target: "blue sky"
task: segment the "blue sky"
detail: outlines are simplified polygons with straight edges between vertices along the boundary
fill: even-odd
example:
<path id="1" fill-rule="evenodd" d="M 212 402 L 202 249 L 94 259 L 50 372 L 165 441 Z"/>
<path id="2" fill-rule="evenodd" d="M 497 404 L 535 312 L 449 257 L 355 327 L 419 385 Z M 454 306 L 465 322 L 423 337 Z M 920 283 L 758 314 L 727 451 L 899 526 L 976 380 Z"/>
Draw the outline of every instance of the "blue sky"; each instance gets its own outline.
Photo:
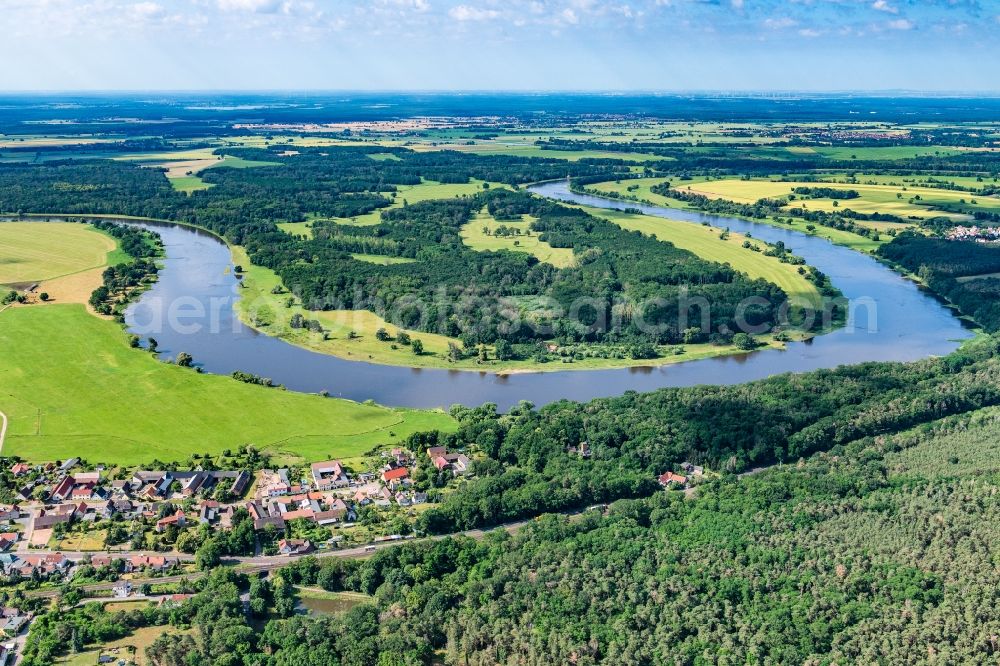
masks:
<path id="1" fill-rule="evenodd" d="M 1 0 L 4 67 L 0 67 L 0 90 L 410 89 L 425 90 L 854 90 L 999 91 L 1000 0 L 443 0 Z"/>

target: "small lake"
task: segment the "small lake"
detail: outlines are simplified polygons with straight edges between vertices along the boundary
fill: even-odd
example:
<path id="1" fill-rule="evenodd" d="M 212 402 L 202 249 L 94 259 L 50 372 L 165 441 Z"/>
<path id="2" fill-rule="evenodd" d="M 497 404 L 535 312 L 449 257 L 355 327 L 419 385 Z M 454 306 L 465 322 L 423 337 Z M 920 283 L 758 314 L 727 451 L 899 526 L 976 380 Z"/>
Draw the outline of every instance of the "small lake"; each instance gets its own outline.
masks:
<path id="1" fill-rule="evenodd" d="M 301 612 L 310 614 L 333 615 L 346 613 L 356 606 L 366 603 L 373 603 L 374 599 L 360 595 L 339 595 L 335 597 L 323 598 L 308 596 L 308 593 L 301 593 L 299 597 L 298 608 Z"/>
<path id="2" fill-rule="evenodd" d="M 782 241 L 794 253 L 829 276 L 846 297 L 861 304 L 843 328 L 805 342 L 788 343 L 786 350 L 767 349 L 743 355 L 703 359 L 665 366 L 623 369 L 560 371 L 498 375 L 492 373 L 396 367 L 347 360 L 307 350 L 255 331 L 239 321 L 232 307 L 240 292 L 229 249 L 213 235 L 182 226 L 141 223 L 162 236 L 167 254 L 157 283 L 126 311 L 126 323 L 131 332 L 155 337 L 165 360 L 186 351 L 205 372 L 227 375 L 239 370 L 270 378 L 292 390 L 315 393 L 326 390 L 332 395 L 358 401 L 371 399 L 383 405 L 427 408 L 494 402 L 503 410 L 524 399 L 540 405 L 566 398 L 577 401 L 673 386 L 742 383 L 786 372 L 801 372 L 869 361 L 909 361 L 952 352 L 961 340 L 972 336 L 946 306 L 873 258 L 801 232 L 737 219 L 605 199 L 570 192 L 565 181 L 534 186 L 531 191 L 551 198 L 603 208 L 637 208 L 646 214 L 731 229 L 771 243 Z M 172 318 L 183 325 L 168 327 L 159 324 Z"/>

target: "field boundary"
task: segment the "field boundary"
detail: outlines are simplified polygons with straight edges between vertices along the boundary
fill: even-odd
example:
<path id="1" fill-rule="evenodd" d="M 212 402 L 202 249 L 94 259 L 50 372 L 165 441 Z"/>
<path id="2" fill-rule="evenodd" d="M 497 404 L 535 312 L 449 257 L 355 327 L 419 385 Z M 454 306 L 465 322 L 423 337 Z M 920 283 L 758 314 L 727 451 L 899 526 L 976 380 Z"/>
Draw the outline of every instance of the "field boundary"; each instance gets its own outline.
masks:
<path id="1" fill-rule="evenodd" d="M 3 421 L 0 424 L 0 455 L 2 455 L 2 451 L 8 426 L 8 418 L 4 412 L 0 411 L 0 421 Z"/>

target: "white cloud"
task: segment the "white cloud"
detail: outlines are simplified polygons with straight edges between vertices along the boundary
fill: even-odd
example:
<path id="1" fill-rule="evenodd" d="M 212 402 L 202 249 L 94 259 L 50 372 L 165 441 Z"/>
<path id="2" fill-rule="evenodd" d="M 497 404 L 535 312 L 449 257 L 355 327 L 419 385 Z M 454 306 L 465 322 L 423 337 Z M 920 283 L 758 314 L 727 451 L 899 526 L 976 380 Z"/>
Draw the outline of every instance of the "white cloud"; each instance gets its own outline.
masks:
<path id="1" fill-rule="evenodd" d="M 257 13 L 273 13 L 283 6 L 281 0 L 218 0 L 218 6 L 224 11 L 243 11 Z"/>
<path id="2" fill-rule="evenodd" d="M 130 11 L 137 17 L 151 19 L 161 17 L 164 13 L 164 8 L 160 5 L 154 2 L 150 2 L 140 2 L 131 6 Z"/>
<path id="3" fill-rule="evenodd" d="M 797 25 L 797 22 L 789 17 L 783 17 L 779 18 L 769 18 L 764 21 L 764 26 L 769 29 L 774 30 L 789 28 Z"/>
<path id="4" fill-rule="evenodd" d="M 744 6 L 744 0 L 731 0 L 731 6 L 735 9 L 742 9 Z"/>
<path id="5" fill-rule="evenodd" d="M 887 0 L 876 0 L 872 5 L 873 9 L 894 14 L 898 14 L 898 9 L 890 4 Z"/>
<path id="6" fill-rule="evenodd" d="M 896 20 L 890 21 L 887 23 L 887 27 L 893 30 L 906 31 L 910 30 L 914 28 L 914 24 L 910 20 L 904 19 L 898 19 Z"/>
<path id="7" fill-rule="evenodd" d="M 575 11 L 571 8 L 565 8 L 559 17 L 566 23 L 572 24 L 574 25 L 578 23 L 579 19 Z"/>
<path id="8" fill-rule="evenodd" d="M 815 38 L 820 37 L 822 33 L 814 29 L 808 28 L 803 28 L 798 31 L 798 34 L 803 37 L 810 38 Z"/>
<path id="9" fill-rule="evenodd" d="M 481 21 L 494 19 L 499 16 L 499 12 L 495 10 L 469 6 L 467 5 L 458 5 L 450 9 L 448 13 L 450 17 L 458 21 Z"/>

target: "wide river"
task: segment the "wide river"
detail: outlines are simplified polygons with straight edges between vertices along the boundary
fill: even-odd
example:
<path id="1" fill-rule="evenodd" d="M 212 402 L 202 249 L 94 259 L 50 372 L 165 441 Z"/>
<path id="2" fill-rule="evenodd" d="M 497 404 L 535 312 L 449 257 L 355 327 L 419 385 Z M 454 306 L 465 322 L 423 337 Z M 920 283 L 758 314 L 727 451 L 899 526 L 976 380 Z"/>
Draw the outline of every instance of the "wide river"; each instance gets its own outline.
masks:
<path id="1" fill-rule="evenodd" d="M 304 349 L 250 329 L 238 320 L 232 306 L 239 293 L 229 249 L 212 235 L 174 225 L 147 225 L 162 236 L 167 254 L 157 284 L 126 312 L 130 331 L 155 337 L 165 359 L 185 351 L 207 372 L 227 375 L 238 369 L 270 378 L 294 391 L 312 392 L 328 391 L 331 395 L 359 401 L 370 399 L 389 406 L 432 407 L 493 402 L 503 410 L 523 399 L 541 405 L 564 398 L 579 401 L 671 386 L 742 383 L 786 372 L 800 372 L 870 361 L 906 361 L 946 354 L 971 335 L 945 306 L 910 282 L 868 256 L 800 232 L 731 218 L 610 200 L 572 193 L 564 181 L 532 187 L 533 192 L 556 199 L 605 208 L 638 208 L 650 215 L 727 227 L 769 242 L 783 241 L 790 250 L 829 276 L 846 297 L 859 304 L 846 327 L 806 342 L 789 343 L 786 350 L 767 349 L 740 356 L 719 357 L 651 368 L 525 373 L 502 376 L 486 372 L 415 369 L 350 361 Z M 173 319 L 183 325 L 164 326 L 159 323 Z"/>

